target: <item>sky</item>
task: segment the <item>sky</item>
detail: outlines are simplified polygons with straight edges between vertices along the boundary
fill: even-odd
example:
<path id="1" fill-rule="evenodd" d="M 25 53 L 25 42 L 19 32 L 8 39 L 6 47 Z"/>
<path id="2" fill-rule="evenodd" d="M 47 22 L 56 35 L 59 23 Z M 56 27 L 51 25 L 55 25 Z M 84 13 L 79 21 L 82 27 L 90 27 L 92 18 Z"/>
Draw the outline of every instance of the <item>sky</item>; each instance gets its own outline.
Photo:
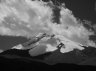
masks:
<path id="1" fill-rule="evenodd" d="M 72 10 L 72 13 L 77 17 L 81 19 L 83 19 L 91 21 L 94 23 L 96 23 L 96 19 L 95 21 L 96 16 L 96 12 L 95 8 L 96 0 L 58 0 L 58 2 L 62 3 L 60 2 L 64 2 L 66 7 L 71 10 Z"/>
<path id="2" fill-rule="evenodd" d="M 83 27 L 83 26 L 80 27 L 76 26 L 77 24 L 74 20 L 75 18 L 79 18 L 80 20 L 85 19 L 83 20 L 88 20 L 94 23 L 96 23 L 95 18 L 96 11 L 95 10 L 95 4 L 94 0 L 61 0 L 62 1 L 59 0 L 57 1 L 56 2 L 59 3 L 59 1 L 62 3 L 60 4 L 64 3 L 65 4 L 65 8 L 68 8 L 71 12 L 72 10 L 72 14 L 76 17 L 72 17 L 72 15 L 65 9 L 63 12 L 65 15 L 62 14 L 63 17 L 62 18 L 63 21 L 61 22 L 64 23 L 60 26 L 70 27 L 67 29 L 63 27 L 61 27 L 59 26 L 57 31 L 56 28 L 57 29 L 56 27 L 58 26 L 51 24 L 49 24 L 49 21 L 48 23 L 46 19 L 46 21 L 49 25 L 48 25 L 51 29 L 55 29 L 54 30 L 51 30 L 56 34 L 64 35 L 64 37 L 68 36 L 67 38 L 73 40 L 75 41 L 73 42 L 79 42 L 81 43 L 82 41 L 87 42 L 88 38 L 88 35 L 87 37 L 84 32 L 86 32 L 86 34 L 90 32 L 87 32 Z M 32 19 L 34 18 L 32 18 L 31 17 L 34 17 L 33 16 L 33 15 L 31 16 L 31 14 L 29 13 L 29 7 L 27 12 L 26 9 L 27 11 L 27 8 L 23 10 L 21 8 L 23 6 L 20 2 L 20 9 L 17 7 L 19 5 L 16 5 L 16 9 L 18 9 L 18 12 L 20 10 L 19 14 L 20 12 L 20 14 L 24 12 L 25 14 L 25 12 L 29 15 L 30 15 L 30 18 L 32 20 L 31 22 L 35 24 L 32 24 L 29 25 L 32 26 L 30 30 L 30 32 L 29 29 L 29 28 L 22 27 L 24 26 L 24 21 L 23 23 L 22 21 L 23 25 L 22 25 L 18 22 L 16 20 L 16 27 L 17 26 L 16 29 L 17 29 L 18 33 L 20 33 L 18 30 L 22 30 L 23 29 L 28 31 L 25 32 L 29 32 L 32 34 L 33 32 L 37 32 L 37 33 L 42 30 L 37 31 L 39 30 L 37 30 L 38 25 L 37 27 L 36 23 L 39 23 L 36 21 L 34 23 Z M 37 5 L 37 6 L 34 6 L 34 8 L 37 7 L 35 8 L 39 10 L 36 10 L 41 14 L 43 12 L 42 9 L 45 10 L 43 9 L 48 10 L 43 7 L 39 8 L 40 6 Z M 47 17 L 47 15 L 49 16 L 49 14 L 45 14 L 44 14 L 45 16 L 43 17 L 42 15 L 42 17 L 41 21 L 42 20 Z M 21 15 L 23 16 L 19 15 L 21 16 L 20 18 L 21 20 L 22 16 L 24 17 L 26 16 Z M 59 32 L 63 29 L 63 30 L 60 34 Z M 81 37 L 81 35 L 84 35 L 86 36 L 82 37 Z M 31 23 L 29 22 L 28 21 L 25 25 L 28 23 Z M 65 41 L 66 41 L 68 40 L 64 38 Z M 66 43 L 66 45 L 69 45 L 65 42 L 63 43 Z M 76 29 L 77 29 L 77 31 L 73 30 Z M 47 9 L 51 11 L 49 8 Z M 32 27 L 36 27 L 36 29 L 34 28 Z M 71 44 L 71 40 L 69 43 Z M 71 35 L 71 38 L 70 36 L 67 35 Z M 14 26 L 13 29 L 15 29 Z M 41 29 L 43 27 L 39 28 Z M 30 11 L 30 13 L 31 12 L 33 11 Z M 67 11 L 68 13 L 65 12 Z M 18 15 L 17 17 L 19 18 Z M 13 21 L 11 20 L 10 20 L 9 21 Z M 78 31 L 79 33 L 76 32 Z M 34 5 L 33 3 L 32 7 L 33 5 Z M 38 20 L 39 21 L 38 19 L 35 20 Z M 8 21 L 6 22 L 8 23 Z M 17 24 L 19 24 L 18 26 Z M 20 29 L 18 29 L 19 27 Z M 54 3 L 56 4 L 55 2 Z M 9 17 L 8 18 L 9 20 Z M 4 26 L 4 23 L 3 24 Z M 65 23 L 67 24 L 64 24 Z M 82 34 L 81 33 L 82 31 Z M 64 33 L 66 34 L 63 34 Z"/>

